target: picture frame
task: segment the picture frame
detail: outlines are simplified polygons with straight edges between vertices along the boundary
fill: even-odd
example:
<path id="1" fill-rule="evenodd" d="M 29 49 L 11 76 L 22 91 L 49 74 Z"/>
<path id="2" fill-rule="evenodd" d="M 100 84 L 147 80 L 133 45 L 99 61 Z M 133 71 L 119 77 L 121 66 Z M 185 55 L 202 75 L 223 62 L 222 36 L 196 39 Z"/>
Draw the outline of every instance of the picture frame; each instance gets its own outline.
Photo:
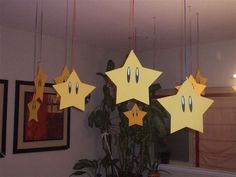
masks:
<path id="1" fill-rule="evenodd" d="M 0 145 L 0 158 L 1 158 L 5 157 L 6 153 L 6 128 L 7 112 L 7 108 L 8 90 L 8 82 L 9 81 L 0 79 L 0 112 Z"/>
<path id="2" fill-rule="evenodd" d="M 46 83 L 44 89 L 43 101 L 39 101 L 40 105 L 39 109 L 37 113 L 39 120 L 29 119 L 29 112 L 28 103 L 32 100 L 35 89 L 34 82 L 16 80 L 15 101 L 15 112 L 14 131 L 13 152 L 14 154 L 19 153 L 40 152 L 45 151 L 64 150 L 69 148 L 70 144 L 70 109 L 59 110 L 59 106 L 60 102 L 59 97 L 52 86 L 52 84 Z"/>

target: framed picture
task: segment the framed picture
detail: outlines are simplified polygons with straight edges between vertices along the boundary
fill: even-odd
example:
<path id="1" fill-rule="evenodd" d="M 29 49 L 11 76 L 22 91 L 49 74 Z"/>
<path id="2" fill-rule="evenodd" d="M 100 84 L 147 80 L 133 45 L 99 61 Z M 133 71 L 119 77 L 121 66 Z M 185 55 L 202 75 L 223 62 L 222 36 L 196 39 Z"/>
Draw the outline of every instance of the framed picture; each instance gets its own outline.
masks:
<path id="1" fill-rule="evenodd" d="M 70 109 L 59 110 L 59 98 L 53 88 L 51 84 L 45 84 L 43 99 L 43 101 L 39 101 L 40 105 L 37 114 L 37 120 L 30 118 L 29 113 L 28 103 L 32 100 L 35 89 L 34 83 L 27 81 L 16 81 L 15 107 L 14 135 L 13 153 L 18 153 L 37 152 L 42 151 L 61 150 L 69 148 L 70 136 Z"/>
<path id="2" fill-rule="evenodd" d="M 7 110 L 7 106 L 8 88 L 8 81 L 6 80 L 0 80 L 0 157 L 5 157 L 6 145 L 6 128 Z"/>

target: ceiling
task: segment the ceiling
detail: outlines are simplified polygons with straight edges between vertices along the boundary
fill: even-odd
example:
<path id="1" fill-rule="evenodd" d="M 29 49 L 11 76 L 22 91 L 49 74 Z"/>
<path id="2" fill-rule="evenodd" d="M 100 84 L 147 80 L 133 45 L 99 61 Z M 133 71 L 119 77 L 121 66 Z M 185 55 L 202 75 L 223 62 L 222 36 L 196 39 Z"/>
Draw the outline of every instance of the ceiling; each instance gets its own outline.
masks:
<path id="1" fill-rule="evenodd" d="M 130 9 L 129 4 L 130 0 L 77 0 L 77 31 L 77 39 L 81 41 L 97 47 L 117 49 L 115 48 L 128 48 L 129 21 L 129 13 Z M 156 16 L 157 32 L 157 48 L 170 48 L 182 45 L 183 33 L 183 0 L 135 0 L 135 23 L 137 34 L 137 49 L 142 50 L 154 49 L 153 42 L 154 38 L 153 31 L 154 24 L 153 17 Z M 190 19 L 192 23 L 192 43 L 196 43 L 196 12 L 200 13 L 200 42 L 203 43 L 232 39 L 236 38 L 236 0 L 187 0 L 187 6 L 191 6 L 191 15 L 187 8 L 187 38 L 189 34 Z M 1 24 L 5 26 L 17 29 L 34 32 L 35 20 L 35 14 L 36 0 L 0 0 L 1 20 Z M 65 38 L 65 26 L 66 8 L 67 0 L 43 0 L 43 13 L 44 17 L 43 24 L 43 33 L 49 35 L 62 38 Z M 71 19 L 73 0 L 68 0 L 69 4 L 69 31 L 71 31 Z"/>

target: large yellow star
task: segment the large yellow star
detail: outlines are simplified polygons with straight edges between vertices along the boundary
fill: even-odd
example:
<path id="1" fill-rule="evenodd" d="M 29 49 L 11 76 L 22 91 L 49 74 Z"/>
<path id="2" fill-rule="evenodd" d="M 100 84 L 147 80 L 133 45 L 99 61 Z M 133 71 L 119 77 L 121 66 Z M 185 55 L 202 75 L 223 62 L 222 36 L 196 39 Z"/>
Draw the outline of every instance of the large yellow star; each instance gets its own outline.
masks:
<path id="1" fill-rule="evenodd" d="M 40 107 L 40 102 L 37 101 L 35 94 L 34 94 L 32 99 L 31 102 L 28 103 L 29 115 L 29 120 L 27 121 L 36 120 L 34 121 L 38 122 L 38 111 Z"/>
<path id="2" fill-rule="evenodd" d="M 106 75 L 113 81 L 117 88 L 116 99 L 116 103 L 118 104 L 125 101 L 132 99 L 135 99 L 140 101 L 146 104 L 149 104 L 149 87 L 161 74 L 161 72 L 143 67 L 141 64 L 133 51 L 131 51 L 123 67 L 107 72 L 106 71 Z"/>
<path id="3" fill-rule="evenodd" d="M 166 110 L 170 113 L 171 117 L 171 133 L 175 132 L 181 129 L 186 127 L 191 128 L 197 131 L 203 132 L 203 116 L 204 112 L 208 109 L 213 102 L 213 100 L 203 97 L 198 94 L 197 94 L 192 85 L 191 79 L 187 79 L 182 85 L 176 95 L 158 99 L 158 100 Z"/>
<path id="4" fill-rule="evenodd" d="M 61 97 L 60 104 L 60 109 L 62 109 L 73 106 L 83 111 L 85 110 L 85 97 L 91 93 L 95 88 L 94 86 L 86 84 L 80 81 L 80 80 L 75 70 L 73 70 L 66 82 L 53 85 L 54 88 L 60 96 Z"/>
<path id="5" fill-rule="evenodd" d="M 191 82 L 194 89 L 198 95 L 201 95 L 206 87 L 206 85 L 201 84 L 197 83 L 193 76 L 191 74 L 188 79 L 189 79 L 190 83 Z M 181 86 L 176 86 L 176 89 L 179 90 Z"/>
<path id="6" fill-rule="evenodd" d="M 128 111 L 124 112 L 125 116 L 129 119 L 129 126 L 131 126 L 136 124 L 137 125 L 143 126 L 143 118 L 144 118 L 146 114 L 147 113 L 139 109 L 139 108 L 136 103 L 130 111 Z"/>
<path id="7" fill-rule="evenodd" d="M 61 82 L 66 82 L 70 74 L 69 70 L 67 66 L 64 66 L 64 67 L 60 75 L 56 77 L 55 78 L 54 80 L 56 84 L 63 83 Z"/>
<path id="8" fill-rule="evenodd" d="M 34 81 L 36 92 L 35 96 L 37 100 L 39 98 L 42 102 L 43 100 L 44 86 L 47 79 L 47 77 L 42 68 L 41 64 L 39 64 L 38 67 L 37 75 L 35 77 Z"/>

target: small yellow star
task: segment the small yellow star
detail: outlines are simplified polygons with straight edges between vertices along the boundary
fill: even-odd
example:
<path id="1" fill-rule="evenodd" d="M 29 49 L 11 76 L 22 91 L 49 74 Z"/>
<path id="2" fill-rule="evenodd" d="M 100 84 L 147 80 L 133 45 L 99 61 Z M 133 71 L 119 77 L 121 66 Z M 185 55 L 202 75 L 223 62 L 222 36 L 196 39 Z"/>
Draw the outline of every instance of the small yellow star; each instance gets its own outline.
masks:
<path id="1" fill-rule="evenodd" d="M 191 82 L 194 89 L 198 95 L 201 95 L 206 87 L 205 85 L 197 83 L 193 76 L 191 74 L 188 79 L 189 79 L 190 83 Z M 176 86 L 176 89 L 179 90 L 181 86 Z"/>
<path id="2" fill-rule="evenodd" d="M 66 82 L 53 85 L 54 88 L 60 96 L 61 97 L 60 104 L 60 109 L 62 109 L 73 106 L 83 111 L 85 110 L 85 97 L 91 93 L 95 88 L 94 86 L 86 84 L 80 81 L 80 80 L 75 70 L 73 70 Z"/>
<path id="3" fill-rule="evenodd" d="M 128 111 L 124 112 L 125 116 L 129 119 L 129 126 L 131 126 L 136 124 L 137 125 L 143 126 L 143 118 L 144 118 L 146 114 L 147 113 L 139 109 L 139 108 L 136 103 L 130 111 Z"/>
<path id="4" fill-rule="evenodd" d="M 161 72 L 143 67 L 141 64 L 133 51 L 131 51 L 123 67 L 107 72 L 106 71 L 106 75 L 113 81 L 117 88 L 116 99 L 116 103 L 118 104 L 125 101 L 132 99 L 135 99 L 142 102 L 146 104 L 149 104 L 149 87 L 161 74 Z"/>
<path id="5" fill-rule="evenodd" d="M 201 74 L 199 69 L 198 68 L 195 75 L 195 79 L 197 83 L 204 85 L 206 85 L 207 81 L 207 78 L 205 77 Z"/>
<path id="6" fill-rule="evenodd" d="M 60 75 L 55 78 L 54 81 L 56 84 L 63 83 L 61 82 L 66 82 L 70 74 L 69 70 L 67 66 L 64 66 L 63 70 Z"/>
<path id="7" fill-rule="evenodd" d="M 171 133 L 175 132 L 183 128 L 188 127 L 193 129 L 197 131 L 203 132 L 203 116 L 204 112 L 208 109 L 213 102 L 213 100 L 203 97 L 198 94 L 197 94 L 192 85 L 192 83 L 191 79 L 187 79 L 182 85 L 176 95 L 158 99 L 158 100 L 163 107 L 170 113 L 171 117 Z"/>
<path id="8" fill-rule="evenodd" d="M 35 94 L 34 94 L 32 99 L 31 102 L 28 103 L 29 115 L 29 119 L 28 121 L 34 120 L 34 121 L 38 122 L 38 111 L 40 107 L 40 102 L 37 101 Z"/>
<path id="9" fill-rule="evenodd" d="M 36 92 L 35 96 L 37 100 L 39 98 L 42 102 L 43 100 L 44 86 L 47 79 L 47 77 L 42 68 L 41 64 L 39 64 L 38 67 L 37 75 L 35 77 L 34 81 Z"/>

